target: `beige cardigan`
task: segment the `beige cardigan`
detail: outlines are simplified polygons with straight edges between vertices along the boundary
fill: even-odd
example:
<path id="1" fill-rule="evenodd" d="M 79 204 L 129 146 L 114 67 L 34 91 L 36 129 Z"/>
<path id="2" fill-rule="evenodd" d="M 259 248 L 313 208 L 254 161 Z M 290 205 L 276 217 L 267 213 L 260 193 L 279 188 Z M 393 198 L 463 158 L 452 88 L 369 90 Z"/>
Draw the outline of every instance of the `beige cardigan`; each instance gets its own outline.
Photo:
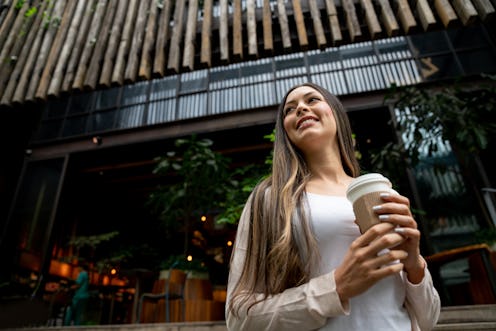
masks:
<path id="1" fill-rule="evenodd" d="M 328 318 L 350 313 L 349 309 L 342 306 L 341 301 L 336 291 L 336 286 L 334 278 L 334 271 L 312 279 L 307 283 L 297 287 L 290 288 L 279 294 L 273 295 L 251 307 L 247 315 L 246 311 L 247 303 L 239 309 L 239 317 L 234 316 L 229 310 L 232 291 L 240 277 L 246 254 L 250 221 L 249 217 L 251 200 L 250 198 L 242 214 L 238 227 L 230 268 L 227 292 L 226 313 L 226 319 L 228 330 L 237 331 L 249 330 L 258 331 L 268 330 L 287 331 L 292 330 L 299 331 L 319 329 L 325 325 Z M 440 300 L 437 292 L 434 287 L 430 273 L 426 266 L 424 279 L 418 284 L 411 284 L 406 278 L 406 274 L 402 273 L 406 288 L 406 300 L 405 304 L 412 321 L 412 331 L 422 331 L 431 330 L 437 322 L 440 311 Z M 262 292 L 253 296 L 254 300 L 263 297 Z M 235 302 L 234 307 L 238 308 Z"/>

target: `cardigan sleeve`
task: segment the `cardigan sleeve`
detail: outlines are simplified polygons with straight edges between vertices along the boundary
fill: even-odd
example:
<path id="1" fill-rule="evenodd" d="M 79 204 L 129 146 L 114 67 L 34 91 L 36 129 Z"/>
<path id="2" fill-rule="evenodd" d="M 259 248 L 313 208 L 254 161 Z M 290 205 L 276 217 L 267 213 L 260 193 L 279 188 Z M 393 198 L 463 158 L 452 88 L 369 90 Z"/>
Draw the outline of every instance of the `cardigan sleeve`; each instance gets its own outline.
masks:
<path id="1" fill-rule="evenodd" d="M 441 305 L 438 293 L 433 284 L 433 280 L 425 262 L 424 277 L 422 281 L 417 284 L 413 284 L 408 281 L 405 274 L 406 297 L 406 301 L 405 305 L 409 313 L 412 320 L 413 330 L 416 331 L 428 331 L 433 329 L 437 323 L 439 318 Z"/>
<path id="2" fill-rule="evenodd" d="M 262 301 L 263 293 L 254 293 L 249 300 L 242 302 L 232 298 L 232 291 L 240 279 L 246 254 L 249 232 L 251 199 L 249 199 L 245 207 L 239 222 L 231 261 L 227 288 L 226 319 L 228 330 L 244 331 L 249 330 L 296 330 L 300 331 L 317 329 L 325 325 L 328 318 L 349 313 L 348 309 L 344 308 L 337 293 L 333 272 L 328 273 L 312 279 L 308 283 L 292 288 L 287 289 L 281 293 L 269 296 Z M 238 312 L 236 316 L 230 309 L 231 305 Z M 252 302 L 260 301 L 249 308 Z"/>

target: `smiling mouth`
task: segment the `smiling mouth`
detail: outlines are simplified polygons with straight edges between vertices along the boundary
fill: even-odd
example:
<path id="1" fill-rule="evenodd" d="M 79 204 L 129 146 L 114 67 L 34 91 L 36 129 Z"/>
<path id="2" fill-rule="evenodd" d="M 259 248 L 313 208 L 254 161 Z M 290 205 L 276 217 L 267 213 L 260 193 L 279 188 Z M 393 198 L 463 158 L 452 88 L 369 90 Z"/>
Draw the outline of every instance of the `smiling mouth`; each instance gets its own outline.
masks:
<path id="1" fill-rule="evenodd" d="M 318 121 L 319 120 L 313 117 L 306 117 L 298 121 L 296 129 L 301 129 L 299 128 L 307 126 L 307 124 L 313 123 Z"/>

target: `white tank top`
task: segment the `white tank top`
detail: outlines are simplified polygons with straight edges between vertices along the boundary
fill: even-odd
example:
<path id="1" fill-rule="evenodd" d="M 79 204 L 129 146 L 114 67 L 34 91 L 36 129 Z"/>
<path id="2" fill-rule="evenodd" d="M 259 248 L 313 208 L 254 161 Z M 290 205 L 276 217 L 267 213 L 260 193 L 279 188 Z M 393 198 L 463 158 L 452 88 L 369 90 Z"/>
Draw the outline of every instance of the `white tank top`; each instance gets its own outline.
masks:
<path id="1" fill-rule="evenodd" d="M 359 330 L 384 331 L 388 330 L 401 331 L 411 331 L 411 323 L 408 313 L 403 305 L 405 300 L 405 287 L 400 275 L 396 274 L 385 278 L 360 295 L 350 299 L 350 314 L 328 319 L 327 325 L 319 330 L 333 330 L 346 331 Z M 322 261 L 319 270 L 314 270 L 312 277 L 327 273 L 340 265 L 350 244 L 360 235 L 358 227 L 354 222 L 355 218 L 351 203 L 344 197 L 307 193 L 310 221 L 317 239 Z"/>

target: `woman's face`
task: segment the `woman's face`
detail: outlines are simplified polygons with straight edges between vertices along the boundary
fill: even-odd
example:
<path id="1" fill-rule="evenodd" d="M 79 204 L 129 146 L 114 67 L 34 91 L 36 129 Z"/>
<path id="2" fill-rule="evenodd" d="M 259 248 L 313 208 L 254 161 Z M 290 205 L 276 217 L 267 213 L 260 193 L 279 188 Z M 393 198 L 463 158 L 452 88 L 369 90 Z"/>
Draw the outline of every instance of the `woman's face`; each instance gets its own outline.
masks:
<path id="1" fill-rule="evenodd" d="M 332 110 L 320 92 L 308 86 L 303 86 L 295 89 L 288 94 L 283 110 L 283 126 L 291 142 L 303 152 L 316 147 L 322 148 L 322 143 L 328 142 L 332 142 L 336 135 L 336 124 Z"/>

